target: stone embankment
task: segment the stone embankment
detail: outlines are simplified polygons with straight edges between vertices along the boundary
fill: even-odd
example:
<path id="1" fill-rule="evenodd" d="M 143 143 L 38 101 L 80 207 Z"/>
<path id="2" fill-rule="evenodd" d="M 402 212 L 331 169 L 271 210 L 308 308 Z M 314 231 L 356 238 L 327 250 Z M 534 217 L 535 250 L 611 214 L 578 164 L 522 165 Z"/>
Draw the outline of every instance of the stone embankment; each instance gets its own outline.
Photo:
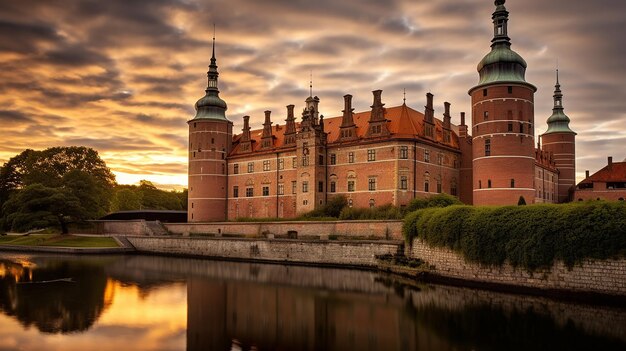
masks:
<path id="1" fill-rule="evenodd" d="M 520 287 L 539 290 L 616 295 L 626 297 L 626 259 L 612 260 L 586 260 L 581 264 L 568 269 L 563 262 L 558 261 L 548 269 L 537 270 L 531 273 L 521 267 L 514 267 L 506 263 L 501 266 L 486 266 L 468 262 L 460 254 L 446 248 L 434 247 L 416 238 L 410 247 L 406 247 L 406 256 L 423 260 L 429 264 L 429 275 L 460 281 L 469 281 L 478 283 Z"/>

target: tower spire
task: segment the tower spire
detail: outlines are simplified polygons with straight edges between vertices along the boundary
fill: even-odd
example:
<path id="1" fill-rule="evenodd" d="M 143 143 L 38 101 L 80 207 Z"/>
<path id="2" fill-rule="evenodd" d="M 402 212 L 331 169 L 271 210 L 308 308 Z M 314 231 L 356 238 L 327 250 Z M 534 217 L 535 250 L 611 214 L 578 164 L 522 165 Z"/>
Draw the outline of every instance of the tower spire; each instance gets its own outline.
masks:
<path id="1" fill-rule="evenodd" d="M 312 97 L 313 96 L 312 91 L 312 69 L 310 72 L 310 97 Z"/>
<path id="2" fill-rule="evenodd" d="M 563 98 L 563 94 L 561 90 L 561 86 L 559 80 L 559 70 L 557 67 L 556 72 L 556 80 L 554 93 L 553 97 L 554 101 L 553 112 L 551 116 L 547 119 L 548 129 L 545 134 L 557 132 L 575 133 L 571 130 L 569 126 L 570 120 L 568 116 L 564 113 Z"/>
<path id="3" fill-rule="evenodd" d="M 195 106 L 197 111 L 194 119 L 204 118 L 226 120 L 225 112 L 227 109 L 227 103 L 219 97 L 218 80 L 219 73 L 215 55 L 215 23 L 214 25 L 214 34 L 212 44 L 212 54 L 208 71 L 207 72 L 207 88 L 205 89 L 206 95 L 197 101 Z"/>

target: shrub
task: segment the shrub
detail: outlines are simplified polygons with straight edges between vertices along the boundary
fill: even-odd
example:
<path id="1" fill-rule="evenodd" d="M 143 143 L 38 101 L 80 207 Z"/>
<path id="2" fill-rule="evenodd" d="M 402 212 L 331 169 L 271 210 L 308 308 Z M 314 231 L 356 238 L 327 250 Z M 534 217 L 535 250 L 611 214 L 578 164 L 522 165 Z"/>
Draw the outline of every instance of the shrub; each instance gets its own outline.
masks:
<path id="1" fill-rule="evenodd" d="M 488 265 L 502 265 L 505 261 L 514 266 L 520 266 L 532 271 L 539 268 L 552 266 L 556 259 L 563 261 L 569 268 L 585 259 L 607 259 L 617 257 L 626 257 L 626 203 L 595 201 L 562 205 L 546 205 L 485 207 L 458 206 L 424 209 L 409 213 L 405 218 L 403 226 L 404 238 L 410 243 L 416 236 L 433 246 L 446 247 L 461 253 L 467 260 Z"/>
<path id="2" fill-rule="evenodd" d="M 424 198 L 418 198 L 414 199 L 409 203 L 405 209 L 406 213 L 412 212 L 416 210 L 421 209 L 433 207 L 445 207 L 455 205 L 462 205 L 462 202 L 458 198 L 451 195 L 445 194 L 443 193 L 434 195 Z"/>
<path id="3" fill-rule="evenodd" d="M 339 216 L 339 220 L 378 220 L 401 219 L 402 215 L 401 211 L 396 207 L 390 204 L 385 205 L 371 208 L 356 208 L 344 207 Z"/>

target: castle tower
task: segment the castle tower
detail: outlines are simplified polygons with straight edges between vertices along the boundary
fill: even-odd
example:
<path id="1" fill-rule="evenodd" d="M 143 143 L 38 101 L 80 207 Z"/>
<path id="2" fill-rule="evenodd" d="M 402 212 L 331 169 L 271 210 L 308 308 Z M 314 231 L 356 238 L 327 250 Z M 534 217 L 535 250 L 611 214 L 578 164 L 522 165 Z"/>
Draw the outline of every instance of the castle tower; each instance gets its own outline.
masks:
<path id="1" fill-rule="evenodd" d="M 215 55 L 215 38 L 213 38 L 213 49 L 208 74 L 208 83 L 205 96 L 198 100 L 195 105 L 196 113 L 195 117 L 187 122 L 189 126 L 189 155 L 188 178 L 189 195 L 188 204 L 188 222 L 219 221 L 227 219 L 227 179 L 228 169 L 226 159 L 231 150 L 233 123 L 226 118 L 227 103 L 219 97 L 218 82 L 218 74 Z"/>
<path id="2" fill-rule="evenodd" d="M 324 131 L 323 120 L 323 116 L 320 117 L 318 109 L 319 103 L 319 98 L 309 96 L 306 100 L 306 107 L 303 112 L 299 131 L 296 136 L 297 173 L 296 212 L 299 214 L 311 211 L 325 204 L 326 198 L 326 166 L 325 161 L 327 157 L 326 152 L 326 135 Z"/>
<path id="3" fill-rule="evenodd" d="M 522 57 L 512 50 L 507 28 L 508 17 L 509 13 L 504 6 L 505 0 L 495 0 L 496 9 L 493 15 L 494 35 L 491 46 L 491 52 L 484 57 L 477 67 L 480 77 L 478 85 L 468 90 L 472 100 L 472 118 L 473 190 L 473 205 L 516 205 L 522 195 L 527 203 L 531 203 L 535 197 L 534 173 L 535 163 L 534 132 L 534 95 L 536 88 L 525 80 L 526 63 Z"/>
<path id="4" fill-rule="evenodd" d="M 558 187 L 558 202 L 566 202 L 570 200 L 570 191 L 576 186 L 575 151 L 575 141 L 576 133 L 570 129 L 569 124 L 570 120 L 564 112 L 563 99 L 563 95 L 560 87 L 558 71 L 557 69 L 556 85 L 555 85 L 553 114 L 547 119 L 548 129 L 541 137 L 544 151 L 551 153 L 555 161 L 556 166 L 559 170 Z"/>

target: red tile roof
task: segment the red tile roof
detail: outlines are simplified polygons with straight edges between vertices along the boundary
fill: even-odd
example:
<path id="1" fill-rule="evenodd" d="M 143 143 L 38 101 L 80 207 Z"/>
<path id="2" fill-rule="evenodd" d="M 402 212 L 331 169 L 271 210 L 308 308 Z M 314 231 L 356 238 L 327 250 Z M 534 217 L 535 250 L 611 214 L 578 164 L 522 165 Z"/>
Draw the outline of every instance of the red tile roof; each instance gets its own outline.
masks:
<path id="1" fill-rule="evenodd" d="M 391 134 L 391 138 L 416 138 L 428 140 L 422 137 L 423 133 L 424 117 L 423 113 L 417 111 L 404 104 L 396 107 L 385 108 L 385 118 L 388 120 L 387 125 Z M 337 141 L 339 134 L 342 117 L 324 118 L 324 127 L 325 131 L 328 135 L 327 139 L 329 144 Z M 456 133 L 456 126 L 452 125 L 451 139 L 450 143 L 444 143 L 443 138 L 443 124 L 441 120 L 435 118 L 435 132 L 436 142 L 440 144 L 455 148 L 459 148 L 458 136 Z M 357 128 L 357 134 L 360 138 L 364 137 L 368 127 L 371 111 L 354 113 L 353 118 Z M 272 129 L 274 138 L 274 147 L 284 147 L 284 132 L 286 127 L 283 123 L 282 125 L 274 125 Z M 261 138 L 263 129 L 251 130 L 251 137 L 253 141 L 253 151 L 259 151 Z M 241 136 L 241 134 L 234 135 L 233 142 L 237 144 Z M 237 146 L 233 149 L 232 154 L 238 154 L 238 143 Z M 299 123 L 297 123 L 295 128 L 299 129 Z"/>
<path id="2" fill-rule="evenodd" d="M 613 162 L 610 166 L 608 165 L 584 180 L 580 183 L 607 182 L 626 182 L 626 162 Z"/>

